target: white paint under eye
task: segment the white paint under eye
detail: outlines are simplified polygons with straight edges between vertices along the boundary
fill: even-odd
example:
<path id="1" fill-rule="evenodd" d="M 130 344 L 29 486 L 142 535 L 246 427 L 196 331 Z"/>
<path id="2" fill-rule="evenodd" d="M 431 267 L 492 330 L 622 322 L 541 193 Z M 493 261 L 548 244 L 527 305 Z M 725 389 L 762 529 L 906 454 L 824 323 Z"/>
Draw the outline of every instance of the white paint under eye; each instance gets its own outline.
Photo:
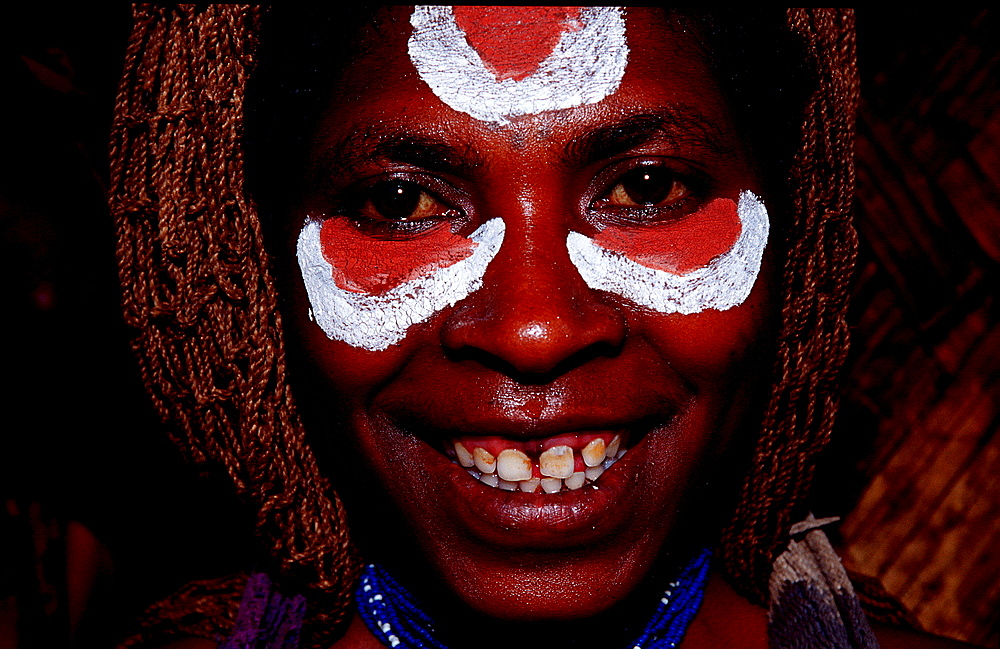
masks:
<path id="1" fill-rule="evenodd" d="M 598 102 L 617 90 L 625 71 L 629 53 L 624 16 L 620 7 L 585 7 L 580 10 L 581 29 L 564 31 L 555 49 L 530 76 L 517 80 L 511 78 L 499 80 L 470 45 L 456 22 L 451 6 L 416 6 L 411 16 L 413 31 L 408 43 L 409 55 L 420 76 L 444 103 L 479 120 L 506 123 L 514 117 L 567 108 Z"/>
<path id="2" fill-rule="evenodd" d="M 411 326 L 427 320 L 437 312 L 455 304 L 480 288 L 487 267 L 499 250 L 504 237 L 505 226 L 501 219 L 495 218 L 481 225 L 469 238 L 477 244 L 471 255 L 453 264 L 409 281 L 381 294 L 362 293 L 340 289 L 333 278 L 333 269 L 323 256 L 320 239 L 321 219 L 311 218 L 306 221 L 297 241 L 297 257 L 315 321 L 329 338 L 371 351 L 382 351 L 402 340 Z"/>
<path id="3" fill-rule="evenodd" d="M 743 303 L 749 295 L 758 276 L 769 233 L 769 221 L 765 206 L 751 191 L 740 193 L 737 209 L 742 229 L 737 241 L 729 251 L 714 258 L 707 265 L 684 274 L 679 275 L 643 266 L 620 253 L 605 249 L 586 236 L 575 232 L 570 233 L 567 240 L 570 257 L 585 281 L 592 289 L 612 292 L 640 305 L 664 313 L 694 314 L 708 309 L 725 310 Z"/>

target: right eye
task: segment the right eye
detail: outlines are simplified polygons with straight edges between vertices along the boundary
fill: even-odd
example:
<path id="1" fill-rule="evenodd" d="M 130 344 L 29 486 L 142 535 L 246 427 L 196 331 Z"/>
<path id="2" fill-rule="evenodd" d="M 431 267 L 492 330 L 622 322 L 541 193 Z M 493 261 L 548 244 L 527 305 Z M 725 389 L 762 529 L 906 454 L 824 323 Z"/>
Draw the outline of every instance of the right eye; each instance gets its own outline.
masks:
<path id="1" fill-rule="evenodd" d="M 408 224 L 414 225 L 424 222 L 455 218 L 460 215 L 458 211 L 445 204 L 432 193 L 416 182 L 400 179 L 393 179 L 380 182 L 360 192 L 356 198 L 354 214 L 358 219 L 382 224 L 406 226 Z"/>

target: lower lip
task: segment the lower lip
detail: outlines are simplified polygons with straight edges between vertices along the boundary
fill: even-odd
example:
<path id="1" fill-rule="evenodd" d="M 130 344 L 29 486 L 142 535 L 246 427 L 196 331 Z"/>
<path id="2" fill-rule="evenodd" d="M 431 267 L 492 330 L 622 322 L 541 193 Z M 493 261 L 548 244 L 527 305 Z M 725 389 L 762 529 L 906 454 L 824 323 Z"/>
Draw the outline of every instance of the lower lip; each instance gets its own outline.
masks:
<path id="1" fill-rule="evenodd" d="M 631 449 L 593 484 L 574 490 L 552 494 L 506 491 L 485 485 L 474 479 L 465 470 L 426 444 L 422 444 L 431 474 L 442 476 L 440 498 L 445 511 L 453 512 L 475 537 L 492 545 L 508 548 L 545 550 L 562 549 L 591 544 L 603 538 L 629 518 L 631 503 L 637 502 L 631 491 L 636 488 L 637 467 L 643 465 L 645 444 L 641 444 Z"/>

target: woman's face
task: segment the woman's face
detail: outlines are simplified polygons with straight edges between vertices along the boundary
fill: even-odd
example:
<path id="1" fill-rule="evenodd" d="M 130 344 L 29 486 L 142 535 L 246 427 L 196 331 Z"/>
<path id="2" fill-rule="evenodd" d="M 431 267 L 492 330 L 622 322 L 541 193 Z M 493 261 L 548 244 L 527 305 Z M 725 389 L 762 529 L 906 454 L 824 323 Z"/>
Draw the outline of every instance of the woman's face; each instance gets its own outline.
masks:
<path id="1" fill-rule="evenodd" d="M 353 486 L 387 495 L 392 511 L 351 513 L 381 539 L 412 538 L 437 578 L 473 609 L 497 618 L 527 620 L 580 618 L 606 609 L 634 589 L 664 550 L 710 533 L 694 524 L 714 508 L 707 484 L 721 480 L 719 456 L 735 437 L 752 435 L 758 424 L 758 392 L 769 382 L 773 267 L 760 181 L 697 40 L 650 9 L 597 10 L 541 16 L 546 26 L 522 41 L 502 16 L 475 13 L 411 18 L 410 8 L 384 10 L 339 86 L 317 132 L 310 164 L 312 183 L 295 218 L 301 276 L 291 317 L 327 400 L 311 406 L 338 420 L 327 431 L 311 429 L 329 445 L 355 446 L 375 481 Z M 493 95 L 490 84 L 529 79 L 543 64 L 562 71 L 594 66 L 584 77 Z M 440 34 L 447 27 L 487 61 L 485 90 Z M 553 48 L 562 31 L 577 33 L 577 48 Z"/>

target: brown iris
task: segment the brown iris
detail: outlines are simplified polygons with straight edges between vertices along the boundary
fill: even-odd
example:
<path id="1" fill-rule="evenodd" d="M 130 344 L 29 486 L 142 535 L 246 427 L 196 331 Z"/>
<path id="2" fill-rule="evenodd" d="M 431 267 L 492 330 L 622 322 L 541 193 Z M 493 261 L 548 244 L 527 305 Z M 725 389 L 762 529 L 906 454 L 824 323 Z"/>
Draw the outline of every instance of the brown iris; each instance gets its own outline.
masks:
<path id="1" fill-rule="evenodd" d="M 650 166 L 642 166 L 627 172 L 609 192 L 607 199 L 612 206 L 627 207 L 646 207 L 665 206 L 676 202 L 687 196 L 689 190 L 671 171 L 662 167 Z"/>
<path id="2" fill-rule="evenodd" d="M 410 222 L 449 215 L 451 211 L 420 185 L 411 181 L 403 180 L 392 180 L 376 184 L 367 191 L 366 199 L 358 212 L 363 217 L 377 221 Z"/>

